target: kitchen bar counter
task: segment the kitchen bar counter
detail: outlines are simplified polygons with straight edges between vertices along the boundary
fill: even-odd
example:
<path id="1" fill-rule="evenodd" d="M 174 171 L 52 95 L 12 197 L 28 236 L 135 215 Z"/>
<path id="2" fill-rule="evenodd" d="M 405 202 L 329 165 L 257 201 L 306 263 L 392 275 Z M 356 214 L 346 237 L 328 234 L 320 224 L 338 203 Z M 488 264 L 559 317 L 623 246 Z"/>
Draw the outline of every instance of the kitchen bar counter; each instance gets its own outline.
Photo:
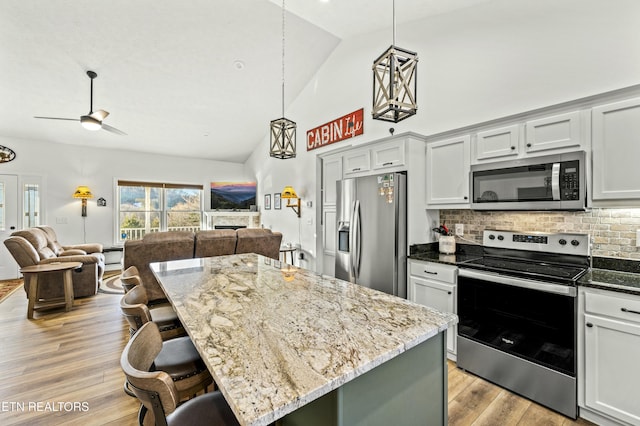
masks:
<path id="1" fill-rule="evenodd" d="M 446 423 L 447 410 L 444 330 L 458 322 L 455 315 L 441 312 L 374 290 L 290 266 L 280 270 L 280 262 L 254 254 L 236 255 L 153 263 L 151 267 L 219 387 L 242 425 L 266 425 L 280 418 L 282 424 L 341 424 L 346 425 L 421 424 L 433 420 L 434 424 Z"/>

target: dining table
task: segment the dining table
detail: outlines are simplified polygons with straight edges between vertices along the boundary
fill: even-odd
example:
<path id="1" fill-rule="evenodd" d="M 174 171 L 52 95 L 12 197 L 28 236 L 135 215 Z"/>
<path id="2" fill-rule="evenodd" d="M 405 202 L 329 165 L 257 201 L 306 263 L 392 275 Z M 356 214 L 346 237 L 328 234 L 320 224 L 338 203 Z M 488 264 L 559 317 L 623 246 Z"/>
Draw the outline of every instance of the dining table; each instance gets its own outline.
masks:
<path id="1" fill-rule="evenodd" d="M 457 316 L 420 305 L 401 298 L 252 253 L 150 263 L 151 268 L 219 388 L 242 426 L 278 425 L 335 425 L 354 426 L 447 424 L 447 397 L 446 330 L 457 323 Z"/>

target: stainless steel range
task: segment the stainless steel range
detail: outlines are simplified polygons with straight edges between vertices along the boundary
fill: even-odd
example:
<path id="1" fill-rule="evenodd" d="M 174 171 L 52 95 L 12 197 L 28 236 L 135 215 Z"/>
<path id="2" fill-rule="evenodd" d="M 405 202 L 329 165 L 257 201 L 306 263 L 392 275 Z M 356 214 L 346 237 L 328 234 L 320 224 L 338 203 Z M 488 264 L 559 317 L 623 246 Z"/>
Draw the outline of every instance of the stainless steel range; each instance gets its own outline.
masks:
<path id="1" fill-rule="evenodd" d="M 483 234 L 483 256 L 459 264 L 458 291 L 458 312 L 459 316 L 457 366 L 513 391 L 572 418 L 577 418 L 576 352 L 577 293 L 576 282 L 589 268 L 590 243 L 588 234 L 550 234 L 487 230 Z"/>

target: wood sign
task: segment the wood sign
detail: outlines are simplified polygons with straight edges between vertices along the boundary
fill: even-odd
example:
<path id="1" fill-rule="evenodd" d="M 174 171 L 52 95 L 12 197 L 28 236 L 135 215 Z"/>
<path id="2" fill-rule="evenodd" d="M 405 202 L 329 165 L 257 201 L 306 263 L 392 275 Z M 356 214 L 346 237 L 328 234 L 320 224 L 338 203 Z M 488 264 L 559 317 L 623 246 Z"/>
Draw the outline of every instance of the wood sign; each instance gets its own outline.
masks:
<path id="1" fill-rule="evenodd" d="M 336 119 L 332 121 L 307 131 L 307 151 L 325 146 L 350 138 L 363 134 L 363 108 Z"/>

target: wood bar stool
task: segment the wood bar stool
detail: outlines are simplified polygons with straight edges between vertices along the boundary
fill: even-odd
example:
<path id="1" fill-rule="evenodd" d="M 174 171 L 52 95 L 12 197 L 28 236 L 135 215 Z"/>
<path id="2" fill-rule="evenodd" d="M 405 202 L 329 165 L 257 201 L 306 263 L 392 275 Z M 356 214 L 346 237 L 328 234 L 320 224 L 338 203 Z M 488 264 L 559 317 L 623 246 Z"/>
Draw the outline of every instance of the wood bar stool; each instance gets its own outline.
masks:
<path id="1" fill-rule="evenodd" d="M 47 308 L 64 305 L 67 312 L 72 308 L 74 295 L 72 280 L 72 271 L 82 266 L 82 262 L 53 262 L 55 263 L 41 264 L 29 266 L 20 269 L 20 272 L 24 275 L 25 285 L 28 285 L 28 306 L 27 315 L 28 319 L 33 319 L 33 313 L 35 309 Z M 64 286 L 64 299 L 54 299 L 43 301 L 38 301 L 38 275 L 48 273 L 62 273 Z"/>

